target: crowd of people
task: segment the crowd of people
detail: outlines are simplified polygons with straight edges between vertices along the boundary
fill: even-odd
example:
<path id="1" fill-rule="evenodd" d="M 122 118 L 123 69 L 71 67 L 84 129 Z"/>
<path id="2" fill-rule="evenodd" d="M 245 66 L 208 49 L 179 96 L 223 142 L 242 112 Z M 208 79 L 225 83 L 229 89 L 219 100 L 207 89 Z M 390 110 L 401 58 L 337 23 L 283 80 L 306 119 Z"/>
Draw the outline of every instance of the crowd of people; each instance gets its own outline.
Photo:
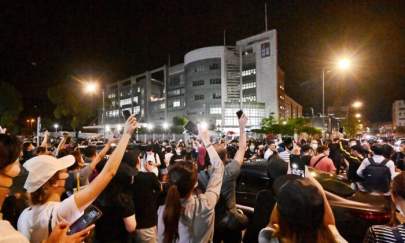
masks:
<path id="1" fill-rule="evenodd" d="M 386 196 L 391 198 L 394 211 L 389 225 L 374 225 L 365 232 L 364 242 L 405 242 L 405 172 L 405 141 L 400 146 L 400 151 L 395 152 L 389 142 L 357 139 L 344 140 L 342 135 L 337 133 L 329 139 L 316 139 L 304 134 L 297 138 L 284 138 L 248 139 L 245 129 L 249 119 L 243 114 L 239 120 L 239 138 L 229 140 L 225 138 L 213 139 L 208 130 L 200 127 L 198 136 L 185 141 L 150 141 L 145 144 L 134 141 L 132 136 L 138 125 L 135 117 L 131 116 L 127 121 L 120 139 L 111 138 L 99 148 L 85 140 L 75 140 L 68 136 L 52 142 L 47 131 L 40 145 L 24 140 L 2 130 L 0 136 L 0 204 L 2 215 L 0 219 L 0 243 L 41 242 L 107 242 L 159 242 L 164 243 L 181 242 L 258 242 L 262 243 L 279 242 L 346 242 L 337 229 L 334 215 L 322 185 L 307 172 L 310 167 L 321 172 L 340 175 L 349 181 L 353 189 Z M 266 161 L 271 184 L 267 190 L 257 192 L 255 212 L 250 218 L 237 207 L 236 196 L 237 181 L 243 164 L 258 160 Z M 103 213 L 98 220 L 74 233 L 70 233 L 70 226 L 85 214 L 90 205 Z"/>

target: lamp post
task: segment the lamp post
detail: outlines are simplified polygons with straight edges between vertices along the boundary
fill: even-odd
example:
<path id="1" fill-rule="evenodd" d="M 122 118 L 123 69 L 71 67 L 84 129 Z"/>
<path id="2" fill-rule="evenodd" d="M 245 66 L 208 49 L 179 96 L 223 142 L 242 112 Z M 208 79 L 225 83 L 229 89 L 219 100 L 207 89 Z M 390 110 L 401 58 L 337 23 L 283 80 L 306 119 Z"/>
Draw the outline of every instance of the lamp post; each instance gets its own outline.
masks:
<path id="1" fill-rule="evenodd" d="M 323 68 L 322 71 L 322 116 L 325 117 L 325 74 L 331 71 L 330 69 Z M 347 58 L 340 58 L 335 65 L 338 70 L 344 71 L 348 70 L 351 66 L 351 60 Z"/>
<path id="2" fill-rule="evenodd" d="M 60 126 L 56 123 L 53 125 L 55 129 L 56 134 L 58 131 L 58 127 Z"/>
<path id="3" fill-rule="evenodd" d="M 88 81 L 84 83 L 84 92 L 91 95 L 91 96 L 97 93 L 99 86 L 97 82 L 93 81 Z M 106 129 L 105 122 L 105 91 L 106 90 L 102 89 L 102 112 L 101 121 L 103 129 L 103 135 L 105 138 L 107 127 Z"/>

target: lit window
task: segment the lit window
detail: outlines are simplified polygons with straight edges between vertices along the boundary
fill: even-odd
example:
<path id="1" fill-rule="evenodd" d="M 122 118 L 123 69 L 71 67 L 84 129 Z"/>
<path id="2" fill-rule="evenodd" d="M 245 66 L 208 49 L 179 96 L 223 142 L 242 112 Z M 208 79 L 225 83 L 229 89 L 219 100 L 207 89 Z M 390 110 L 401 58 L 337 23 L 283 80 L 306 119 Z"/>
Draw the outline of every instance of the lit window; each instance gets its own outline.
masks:
<path id="1" fill-rule="evenodd" d="M 256 69 L 250 69 L 242 71 L 242 75 L 243 77 L 253 75 L 257 74 L 256 73 Z"/>
<path id="2" fill-rule="evenodd" d="M 131 105 L 132 103 L 131 98 L 126 98 L 128 99 L 124 99 L 120 100 L 120 105 L 121 107 L 127 105 Z"/>
<path id="3" fill-rule="evenodd" d="M 166 104 L 165 103 L 161 103 L 163 104 L 160 104 L 160 109 L 165 109 L 166 108 Z"/>
<path id="4" fill-rule="evenodd" d="M 173 107 L 180 107 L 181 105 L 181 104 L 180 100 L 176 100 L 174 101 L 173 102 Z"/>
<path id="5" fill-rule="evenodd" d="M 222 111 L 221 107 L 211 107 L 210 110 L 210 114 L 221 114 L 222 112 Z"/>
<path id="6" fill-rule="evenodd" d="M 134 114 L 136 115 L 140 113 L 140 106 L 135 106 L 134 109 Z"/>
<path id="7" fill-rule="evenodd" d="M 134 96 L 136 97 L 133 97 L 133 101 L 134 103 L 138 103 L 138 96 Z"/>
<path id="8" fill-rule="evenodd" d="M 247 89 L 256 88 L 256 82 L 252 82 L 248 83 L 242 84 L 242 88 L 243 90 Z"/>

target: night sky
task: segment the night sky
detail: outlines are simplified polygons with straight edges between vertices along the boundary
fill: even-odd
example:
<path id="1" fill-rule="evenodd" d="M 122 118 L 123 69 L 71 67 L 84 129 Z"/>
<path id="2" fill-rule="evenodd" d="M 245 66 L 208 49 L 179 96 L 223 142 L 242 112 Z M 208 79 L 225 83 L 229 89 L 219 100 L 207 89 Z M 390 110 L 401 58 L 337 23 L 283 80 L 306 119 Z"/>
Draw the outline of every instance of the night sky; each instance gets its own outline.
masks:
<path id="1" fill-rule="evenodd" d="M 227 45 L 232 45 L 238 40 L 264 31 L 264 0 L 179 0 L 84 1 L 10 1 L 0 4 L 0 80 L 12 83 L 23 94 L 25 105 L 23 116 L 36 114 L 49 115 L 53 109 L 46 96 L 47 87 L 60 82 L 75 82 L 72 77 L 92 77 L 108 83 L 163 65 L 171 54 L 171 64 L 181 63 L 185 53 L 196 48 L 223 44 L 223 31 L 226 30 Z M 334 1 L 308 0 L 271 0 L 269 7 L 269 28 L 278 30 L 278 57 L 280 67 L 285 71 L 287 93 L 303 105 L 306 111 L 313 106 L 318 113 L 321 108 L 321 67 L 328 67 L 337 55 L 344 52 L 353 57 L 355 65 L 350 73 L 345 75 L 333 72 L 327 74 L 327 103 L 348 103 L 356 99 L 364 100 L 366 117 L 372 121 L 391 121 L 391 105 L 394 99 L 405 99 L 405 1 L 398 0 L 376 1 L 338 0 Z"/>

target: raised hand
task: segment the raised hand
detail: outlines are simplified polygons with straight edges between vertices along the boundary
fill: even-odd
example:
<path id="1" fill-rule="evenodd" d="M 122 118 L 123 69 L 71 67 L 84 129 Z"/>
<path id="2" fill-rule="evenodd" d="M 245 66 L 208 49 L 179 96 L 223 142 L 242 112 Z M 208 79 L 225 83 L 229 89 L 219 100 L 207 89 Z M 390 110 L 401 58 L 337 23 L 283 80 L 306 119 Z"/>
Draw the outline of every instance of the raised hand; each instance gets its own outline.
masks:
<path id="1" fill-rule="evenodd" d="M 127 134 L 132 135 L 134 131 L 135 131 L 138 126 L 137 120 L 136 119 L 134 115 L 131 115 L 128 119 L 125 124 L 124 130 L 124 134 Z"/>

